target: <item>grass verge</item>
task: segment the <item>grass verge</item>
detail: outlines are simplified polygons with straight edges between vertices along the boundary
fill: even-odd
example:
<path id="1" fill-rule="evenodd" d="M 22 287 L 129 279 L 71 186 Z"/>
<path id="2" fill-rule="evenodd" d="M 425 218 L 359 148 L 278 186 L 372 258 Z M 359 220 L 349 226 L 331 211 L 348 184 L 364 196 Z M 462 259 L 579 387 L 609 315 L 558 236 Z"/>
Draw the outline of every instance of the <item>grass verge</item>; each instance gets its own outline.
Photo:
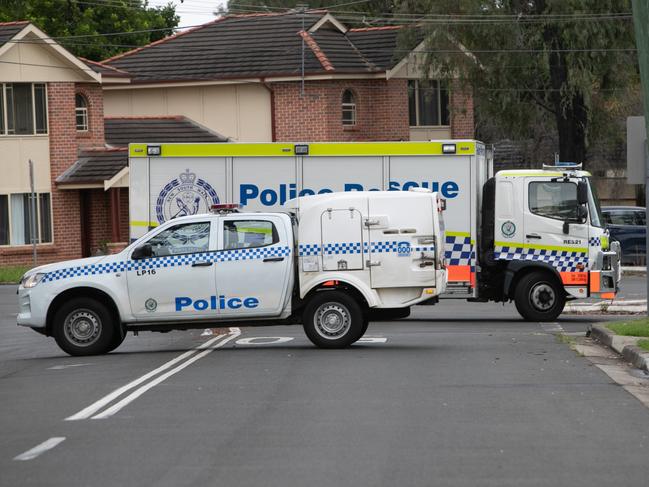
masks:
<path id="1" fill-rule="evenodd" d="M 606 327 L 617 335 L 630 336 L 649 337 L 649 318 L 644 317 L 640 319 L 608 323 L 605 324 Z"/>
<path id="2" fill-rule="evenodd" d="M 645 339 L 640 339 L 642 340 L 638 340 L 637 345 L 640 348 L 646 351 L 649 351 L 649 340 Z"/>
<path id="3" fill-rule="evenodd" d="M 2 266 L 0 269 L 0 283 L 17 283 L 25 272 L 31 268 L 30 266 Z"/>

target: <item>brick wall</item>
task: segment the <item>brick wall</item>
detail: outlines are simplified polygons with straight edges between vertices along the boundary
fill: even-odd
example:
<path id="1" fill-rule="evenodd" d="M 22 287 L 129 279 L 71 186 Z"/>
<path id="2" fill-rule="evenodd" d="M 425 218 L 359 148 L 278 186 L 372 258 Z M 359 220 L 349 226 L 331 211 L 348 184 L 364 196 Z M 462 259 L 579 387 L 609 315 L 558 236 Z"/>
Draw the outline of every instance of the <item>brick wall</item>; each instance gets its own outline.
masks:
<path id="1" fill-rule="evenodd" d="M 83 95 L 86 99 L 88 103 L 88 123 L 89 127 L 88 132 L 76 131 L 76 140 L 79 148 L 94 147 L 104 147 L 104 121 L 103 92 L 100 85 L 76 83 L 75 88 L 75 92 Z"/>
<path id="2" fill-rule="evenodd" d="M 475 129 L 473 100 L 472 89 L 463 85 L 456 81 L 451 84 L 450 99 L 451 135 L 454 139 L 471 139 L 475 137 Z"/>
<path id="3" fill-rule="evenodd" d="M 407 85 L 406 80 L 333 80 L 331 81 L 310 81 L 306 83 L 304 96 L 300 94 L 301 86 L 300 82 L 284 82 L 272 84 L 275 107 L 275 136 L 277 141 L 361 141 L 384 140 L 409 140 Z M 342 94 L 347 89 L 352 89 L 356 99 L 356 125 L 352 127 L 342 126 Z"/>
<path id="4" fill-rule="evenodd" d="M 103 146 L 104 142 L 103 107 L 103 97 L 100 85 L 84 84 L 77 84 L 70 82 L 51 82 L 47 84 L 48 108 L 48 121 L 50 158 L 53 243 L 38 245 L 38 264 L 82 257 L 82 247 L 80 190 L 60 190 L 56 184 L 55 179 L 76 161 L 79 148 Z M 90 242 L 92 249 L 104 236 L 102 232 L 107 228 L 110 233 L 110 217 L 100 220 L 106 212 L 103 201 L 108 196 L 97 193 L 92 199 L 97 216 L 93 216 L 92 235 Z M 0 247 L 0 263 L 4 265 L 32 265 L 32 246 Z M 83 93 L 89 103 L 89 132 L 77 132 L 75 114 L 75 96 L 77 92 Z"/>

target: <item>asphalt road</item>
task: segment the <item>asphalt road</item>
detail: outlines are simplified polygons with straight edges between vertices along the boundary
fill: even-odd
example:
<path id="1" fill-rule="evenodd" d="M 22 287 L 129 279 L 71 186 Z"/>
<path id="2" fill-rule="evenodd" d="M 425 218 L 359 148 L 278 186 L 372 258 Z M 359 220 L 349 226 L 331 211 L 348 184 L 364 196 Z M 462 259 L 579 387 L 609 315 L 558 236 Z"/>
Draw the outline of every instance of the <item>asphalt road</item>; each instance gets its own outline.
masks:
<path id="1" fill-rule="evenodd" d="M 299 327 L 243 328 L 218 337 L 201 335 L 201 331 L 131 335 L 116 352 L 101 357 L 73 358 L 62 353 L 52 340 L 15 325 L 16 301 L 13 287 L 0 286 L 0 485 L 5 486 L 307 486 L 577 486 L 648 485 L 649 410 L 551 333 L 561 329 L 574 333 L 584 331 L 598 317 L 568 316 L 553 325 L 521 322 L 512 306 L 447 301 L 437 306 L 417 308 L 409 320 L 371 325 L 368 334 L 375 342 L 360 343 L 347 350 L 320 351 L 311 346 Z M 130 387 L 97 405 L 98 401 L 129 383 Z M 149 377 L 135 381 L 179 357 L 183 357 Z M 194 350 L 207 342 L 211 348 Z"/>

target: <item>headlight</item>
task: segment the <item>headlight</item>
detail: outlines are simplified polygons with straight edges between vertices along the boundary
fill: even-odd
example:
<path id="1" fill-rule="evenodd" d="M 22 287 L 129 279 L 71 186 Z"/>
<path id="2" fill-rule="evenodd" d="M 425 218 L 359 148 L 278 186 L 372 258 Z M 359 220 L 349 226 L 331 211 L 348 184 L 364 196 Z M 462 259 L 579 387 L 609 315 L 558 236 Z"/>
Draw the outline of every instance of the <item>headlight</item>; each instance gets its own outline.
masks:
<path id="1" fill-rule="evenodd" d="M 36 286 L 43 278 L 46 274 L 47 273 L 35 273 L 22 278 L 21 284 L 25 288 L 32 288 Z"/>

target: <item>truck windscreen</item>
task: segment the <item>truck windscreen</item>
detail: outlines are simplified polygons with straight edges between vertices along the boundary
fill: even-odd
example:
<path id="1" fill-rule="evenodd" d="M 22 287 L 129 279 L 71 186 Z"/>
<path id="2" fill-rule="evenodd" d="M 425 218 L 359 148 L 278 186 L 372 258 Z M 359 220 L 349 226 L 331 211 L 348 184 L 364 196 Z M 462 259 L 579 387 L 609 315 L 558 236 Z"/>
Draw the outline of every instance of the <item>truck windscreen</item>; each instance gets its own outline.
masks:
<path id="1" fill-rule="evenodd" d="M 603 227 L 604 223 L 599 200 L 596 190 L 595 186 L 592 181 L 590 177 L 586 177 L 589 187 L 588 198 L 588 204 L 590 217 L 592 225 L 598 227 Z"/>

